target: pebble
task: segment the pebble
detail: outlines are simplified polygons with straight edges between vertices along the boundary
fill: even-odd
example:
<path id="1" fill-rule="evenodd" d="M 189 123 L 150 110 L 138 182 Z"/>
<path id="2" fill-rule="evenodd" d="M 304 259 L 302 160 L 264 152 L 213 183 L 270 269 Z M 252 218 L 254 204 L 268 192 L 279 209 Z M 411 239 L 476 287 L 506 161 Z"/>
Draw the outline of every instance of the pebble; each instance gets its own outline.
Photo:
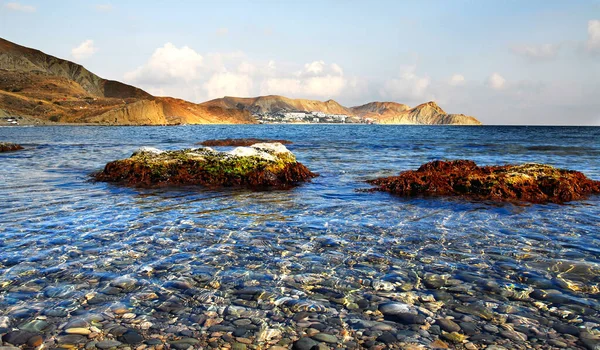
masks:
<path id="1" fill-rule="evenodd" d="M 336 336 L 329 334 L 323 333 L 319 333 L 314 335 L 311 337 L 315 340 L 323 342 L 330 343 L 334 344 L 338 342 L 338 338 Z"/>
<path id="2" fill-rule="evenodd" d="M 297 350 L 311 350 L 315 345 L 316 347 L 318 343 L 314 340 L 305 336 L 297 341 L 293 344 L 292 349 Z"/>
<path id="3" fill-rule="evenodd" d="M 499 333 L 504 337 L 514 341 L 527 341 L 527 337 L 525 334 L 515 331 L 505 330 L 503 330 Z"/>
<path id="4" fill-rule="evenodd" d="M 13 331 L 3 335 L 2 340 L 7 343 L 14 345 L 22 345 L 27 343 L 29 339 L 35 336 L 36 334 L 28 331 L 24 331 L 20 330 L 18 331 Z"/>
<path id="5" fill-rule="evenodd" d="M 141 343 L 144 339 L 137 331 L 133 330 L 130 329 L 120 336 L 119 339 L 122 342 L 126 344 L 137 344 Z"/>
<path id="6" fill-rule="evenodd" d="M 453 321 L 449 319 L 441 318 L 443 319 L 440 319 L 436 320 L 436 324 L 438 324 L 442 330 L 446 331 L 447 332 L 458 332 L 462 329 L 461 328 L 458 324 Z"/>
<path id="7" fill-rule="evenodd" d="M 65 333 L 70 334 L 89 335 L 91 332 L 91 330 L 87 328 L 69 328 L 65 330 Z"/>
<path id="8" fill-rule="evenodd" d="M 122 343 L 118 341 L 114 340 L 104 340 L 96 343 L 96 347 L 102 349 L 109 349 L 111 348 L 120 346 Z"/>
<path id="9" fill-rule="evenodd" d="M 410 305 L 401 303 L 387 303 L 379 306 L 379 311 L 384 315 L 395 315 L 399 314 L 410 313 L 414 311 L 412 307 Z"/>
<path id="10" fill-rule="evenodd" d="M 392 333 L 388 332 L 383 332 L 379 337 L 378 335 L 377 340 L 383 343 L 388 344 L 393 344 L 397 342 L 398 342 L 398 340 Z"/>

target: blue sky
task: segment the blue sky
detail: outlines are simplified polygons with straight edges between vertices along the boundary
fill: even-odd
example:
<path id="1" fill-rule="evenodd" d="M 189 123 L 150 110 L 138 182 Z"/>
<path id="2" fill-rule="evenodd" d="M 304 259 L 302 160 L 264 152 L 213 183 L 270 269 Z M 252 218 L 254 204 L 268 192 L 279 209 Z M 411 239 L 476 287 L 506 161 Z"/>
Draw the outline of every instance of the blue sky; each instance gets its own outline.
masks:
<path id="1" fill-rule="evenodd" d="M 100 76 L 133 84 L 157 95 L 170 95 L 198 102 L 225 95 L 248 96 L 279 94 L 295 98 L 334 99 L 347 106 L 357 105 L 376 100 L 401 102 L 412 106 L 434 99 L 448 112 L 472 115 L 489 124 L 600 124 L 600 0 L 576 1 L 307 1 L 113 1 L 0 1 L 0 34 L 4 38 L 81 64 Z"/>

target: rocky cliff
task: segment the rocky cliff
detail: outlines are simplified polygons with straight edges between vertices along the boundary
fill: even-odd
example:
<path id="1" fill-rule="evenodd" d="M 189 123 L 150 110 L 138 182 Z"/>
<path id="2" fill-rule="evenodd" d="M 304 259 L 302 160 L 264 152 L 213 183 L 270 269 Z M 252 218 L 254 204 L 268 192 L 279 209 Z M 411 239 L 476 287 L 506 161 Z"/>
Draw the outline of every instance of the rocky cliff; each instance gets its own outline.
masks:
<path id="1" fill-rule="evenodd" d="M 393 107 L 394 109 L 388 108 L 384 108 L 375 113 L 369 114 L 369 117 L 381 124 L 405 124 L 428 125 L 482 125 L 476 118 L 459 114 L 449 114 L 439 107 L 435 102 L 431 101 L 412 108 L 401 110 L 409 106 L 402 105 Z"/>
<path id="2" fill-rule="evenodd" d="M 78 64 L 46 54 L 40 51 L 24 47 L 0 38 L 0 112 L 0 117 L 19 116 L 21 120 L 33 123 L 85 123 L 121 125 L 150 125 L 238 123 L 257 123 L 252 114 L 287 112 L 322 112 L 328 114 L 340 114 L 350 116 L 353 122 L 369 120 L 384 124 L 458 124 L 477 125 L 481 124 L 477 119 L 460 114 L 448 114 L 432 101 L 412 108 L 403 104 L 392 102 L 373 102 L 360 106 L 348 108 L 333 100 L 321 101 L 302 99 L 295 99 L 274 95 L 247 98 L 225 97 L 197 104 L 175 98 L 154 96 L 136 87 L 112 80 L 103 79 Z"/>
<path id="3" fill-rule="evenodd" d="M 341 114 L 353 117 L 359 121 L 370 120 L 382 124 L 452 125 L 481 125 L 479 121 L 473 117 L 457 114 L 448 114 L 434 102 L 425 103 L 412 108 L 407 105 L 393 102 L 373 102 L 351 108 L 345 107 L 333 100 L 321 101 L 298 99 L 292 99 L 275 95 L 250 98 L 226 97 L 209 101 L 201 105 L 218 107 L 230 110 L 248 111 L 253 114 L 287 112 L 322 112 L 328 114 Z"/>
<path id="4" fill-rule="evenodd" d="M 0 108 L 5 115 L 22 117 L 45 123 L 53 122 L 70 123 L 93 123 L 123 125 L 152 125 L 212 123 L 255 123 L 249 112 L 245 111 L 203 106 L 186 101 L 172 98 L 156 97 L 138 88 L 116 81 L 103 79 L 78 64 L 46 54 L 40 51 L 24 47 L 0 38 Z"/>
<path id="5" fill-rule="evenodd" d="M 291 99 L 286 97 L 273 95 L 261 96 L 252 98 L 226 97 L 205 102 L 203 105 L 210 106 L 217 106 L 230 109 L 236 109 L 245 110 L 255 114 L 260 113 L 290 112 L 297 111 L 302 111 L 321 112 L 329 114 L 337 114 L 354 115 L 350 110 L 333 100 L 321 101 L 302 99 Z"/>

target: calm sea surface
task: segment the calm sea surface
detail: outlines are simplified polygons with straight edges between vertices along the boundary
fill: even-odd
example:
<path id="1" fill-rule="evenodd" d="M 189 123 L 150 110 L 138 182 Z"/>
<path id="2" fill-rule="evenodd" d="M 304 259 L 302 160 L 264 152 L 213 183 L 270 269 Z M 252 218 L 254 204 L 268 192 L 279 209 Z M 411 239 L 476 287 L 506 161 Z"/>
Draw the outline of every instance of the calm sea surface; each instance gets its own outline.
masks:
<path id="1" fill-rule="evenodd" d="M 367 310 L 388 301 L 401 301 L 431 312 L 418 311 L 431 320 L 447 315 L 473 317 L 480 332 L 487 335 L 476 312 L 467 312 L 458 305 L 481 306 L 498 315 L 517 315 L 539 322 L 545 318 L 590 330 L 600 324 L 600 197 L 559 205 L 492 204 L 454 199 L 404 199 L 387 194 L 355 191 L 369 187 L 363 180 L 396 174 L 435 159 L 472 159 L 480 165 L 537 162 L 581 171 L 591 178 L 600 181 L 600 127 L 468 127 L 297 125 L 257 125 L 241 126 L 0 128 L 0 140 L 23 144 L 25 151 L 0 154 L 0 314 L 13 328 L 43 315 L 48 324 L 93 314 L 117 315 L 120 306 L 157 326 L 175 318 L 171 325 L 186 327 L 193 332 L 205 330 L 196 315 L 222 314 L 225 306 L 236 305 L 243 311 L 266 320 L 267 328 L 282 330 L 284 336 L 290 336 L 286 327 L 301 328 L 292 317 L 295 312 L 309 311 L 342 341 L 335 327 L 357 331 L 371 327 L 364 321 L 376 319 Z M 89 175 L 113 160 L 127 157 L 141 145 L 167 149 L 191 148 L 204 139 L 240 137 L 273 138 L 294 141 L 288 148 L 320 178 L 290 190 L 259 192 L 240 189 L 210 190 L 199 188 L 161 189 L 136 189 L 89 181 Z M 399 323 L 392 333 L 423 344 L 437 338 L 436 334 L 408 333 L 410 326 Z M 443 301 L 441 309 L 428 308 L 426 295 L 433 295 L 436 301 Z M 343 321 L 341 326 L 327 323 L 332 316 Z M 531 342 L 542 342 L 522 329 Z M 489 337 L 513 341 L 492 332 Z M 48 334 L 60 334 L 59 330 L 43 330 Z M 258 336 L 250 328 L 245 337 Z M 417 296 L 410 304 L 406 295 Z M 549 325 L 536 325 L 542 332 Z M 232 320 L 223 315 L 225 326 Z"/>

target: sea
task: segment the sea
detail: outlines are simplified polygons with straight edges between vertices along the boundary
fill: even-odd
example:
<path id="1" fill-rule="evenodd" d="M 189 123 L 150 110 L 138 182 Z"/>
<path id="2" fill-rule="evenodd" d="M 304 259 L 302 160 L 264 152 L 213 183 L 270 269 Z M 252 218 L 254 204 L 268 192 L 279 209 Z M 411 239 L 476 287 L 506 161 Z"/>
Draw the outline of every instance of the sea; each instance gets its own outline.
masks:
<path id="1" fill-rule="evenodd" d="M 415 344 L 428 348 L 436 339 L 451 344 L 489 345 L 536 344 L 545 349 L 551 339 L 572 348 L 585 348 L 584 336 L 597 334 L 600 321 L 600 196 L 563 204 L 494 203 L 454 198 L 406 198 L 369 190 L 368 179 L 394 175 L 433 160 L 471 159 L 479 165 L 537 162 L 580 171 L 595 180 L 600 180 L 600 127 L 317 125 L 201 125 L 162 127 L 55 126 L 0 128 L 0 141 L 20 143 L 26 150 L 0 154 L 0 335 L 16 330 L 41 334 L 47 347 L 105 341 L 133 344 L 162 342 L 176 348 L 218 347 L 224 344 L 291 346 L 301 338 L 338 348 L 365 348 L 379 344 Z M 92 181 L 91 175 L 112 160 L 126 158 L 142 145 L 168 150 L 201 147 L 196 144 L 207 139 L 248 138 L 288 139 L 298 160 L 320 176 L 309 182 L 287 190 L 211 189 L 195 187 L 142 189 Z M 66 336 L 71 326 L 92 327 L 92 335 Z M 456 329 L 436 319 L 452 319 Z M 124 337 L 130 330 L 141 337 Z M 408 320 L 399 313 L 419 316 Z M 453 331 L 465 338 L 447 336 Z"/>

